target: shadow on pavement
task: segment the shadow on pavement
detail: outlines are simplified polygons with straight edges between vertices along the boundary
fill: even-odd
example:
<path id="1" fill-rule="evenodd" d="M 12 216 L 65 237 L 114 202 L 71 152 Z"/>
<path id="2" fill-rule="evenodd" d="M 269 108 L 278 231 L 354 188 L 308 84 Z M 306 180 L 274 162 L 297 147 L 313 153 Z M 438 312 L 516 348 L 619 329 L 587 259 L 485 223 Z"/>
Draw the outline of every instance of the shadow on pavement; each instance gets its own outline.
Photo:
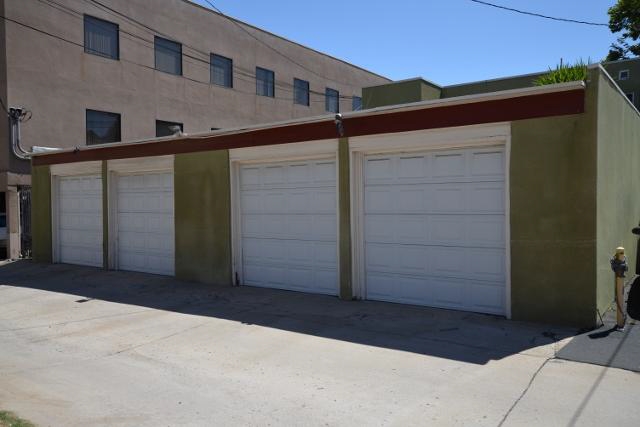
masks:
<path id="1" fill-rule="evenodd" d="M 559 351 L 557 357 L 567 360 L 623 369 L 640 372 L 640 328 L 629 320 L 623 330 L 616 330 L 615 313 L 611 312 L 604 318 L 604 324 L 598 329 L 578 335 Z"/>
<path id="2" fill-rule="evenodd" d="M 200 316 L 218 318 L 355 343 L 480 364 L 522 352 L 534 352 L 536 348 L 573 335 L 576 331 L 571 329 L 511 321 L 495 316 L 449 310 L 367 301 L 342 301 L 334 297 L 248 287 L 222 287 L 181 281 L 169 277 L 58 264 L 53 265 L 19 261 L 0 266 L 0 291 L 3 285 L 41 290 L 77 296 L 75 304 L 90 304 L 93 299 Z M 0 308 L 12 301 L 4 301 L 0 292 Z"/>

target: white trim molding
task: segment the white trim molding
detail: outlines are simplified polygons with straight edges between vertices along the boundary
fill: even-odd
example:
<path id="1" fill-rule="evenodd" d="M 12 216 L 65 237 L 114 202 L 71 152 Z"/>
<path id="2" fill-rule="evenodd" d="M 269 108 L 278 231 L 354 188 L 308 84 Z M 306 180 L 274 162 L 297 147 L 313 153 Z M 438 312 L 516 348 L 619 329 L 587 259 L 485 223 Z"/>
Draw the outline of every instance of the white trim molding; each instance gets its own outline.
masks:
<path id="1" fill-rule="evenodd" d="M 87 162 L 83 162 L 50 165 L 50 174 L 53 176 L 70 176 L 93 175 L 102 173 L 102 161 L 91 161 Z"/>
<path id="2" fill-rule="evenodd" d="M 132 174 L 153 172 L 162 171 L 169 171 L 174 169 L 174 155 L 167 155 L 165 156 L 148 157 L 128 159 L 111 160 L 107 161 L 107 167 L 110 172 L 115 172 L 119 174 Z"/>
<path id="3" fill-rule="evenodd" d="M 330 139 L 328 140 L 323 140 L 295 143 L 290 143 L 278 145 L 262 146 L 234 149 L 229 150 L 229 155 L 230 161 L 247 163 L 251 162 L 288 161 L 293 161 L 303 159 L 307 160 L 316 157 L 324 157 L 337 153 L 338 147 L 338 139 Z"/>
<path id="4" fill-rule="evenodd" d="M 510 203 L 510 173 L 511 123 L 494 124 L 442 129 L 426 130 L 389 134 L 384 134 L 350 138 L 349 143 L 350 166 L 352 269 L 353 297 L 363 300 L 366 296 L 364 245 L 364 160 L 366 155 L 385 153 L 423 152 L 441 150 L 502 146 L 505 151 L 505 207 L 505 290 L 504 313 L 507 318 L 511 318 L 511 286 Z"/>

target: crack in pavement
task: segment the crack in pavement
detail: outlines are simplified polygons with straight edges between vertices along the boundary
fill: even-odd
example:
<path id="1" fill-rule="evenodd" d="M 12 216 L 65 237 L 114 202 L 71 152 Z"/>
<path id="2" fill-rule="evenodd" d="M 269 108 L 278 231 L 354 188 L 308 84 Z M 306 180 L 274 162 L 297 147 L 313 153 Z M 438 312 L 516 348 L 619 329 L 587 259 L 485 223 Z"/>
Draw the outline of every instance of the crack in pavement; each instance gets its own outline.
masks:
<path id="1" fill-rule="evenodd" d="M 525 389 L 524 389 L 520 395 L 516 400 L 511 406 L 498 425 L 498 427 L 502 427 L 506 421 L 509 416 L 518 404 L 524 397 L 532 385 L 538 375 L 548 362 L 555 359 L 555 356 L 546 359 L 538 368 L 534 373 L 531 378 Z"/>

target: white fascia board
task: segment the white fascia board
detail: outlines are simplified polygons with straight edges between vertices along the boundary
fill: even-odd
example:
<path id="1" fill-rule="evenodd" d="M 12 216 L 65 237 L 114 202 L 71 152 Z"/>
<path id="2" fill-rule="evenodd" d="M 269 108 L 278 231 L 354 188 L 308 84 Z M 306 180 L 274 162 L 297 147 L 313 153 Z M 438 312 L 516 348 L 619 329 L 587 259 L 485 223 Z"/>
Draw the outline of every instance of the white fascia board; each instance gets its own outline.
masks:
<path id="1" fill-rule="evenodd" d="M 89 175 L 102 174 L 102 161 L 90 161 L 88 162 L 83 162 L 59 164 L 50 165 L 50 174 L 53 176 L 68 176 Z"/>
<path id="2" fill-rule="evenodd" d="M 233 149 L 229 150 L 229 157 L 231 162 L 242 162 L 271 160 L 282 161 L 321 157 L 335 156 L 338 149 L 338 139 L 330 139 L 328 140 L 320 140 L 305 142 L 243 148 Z"/>

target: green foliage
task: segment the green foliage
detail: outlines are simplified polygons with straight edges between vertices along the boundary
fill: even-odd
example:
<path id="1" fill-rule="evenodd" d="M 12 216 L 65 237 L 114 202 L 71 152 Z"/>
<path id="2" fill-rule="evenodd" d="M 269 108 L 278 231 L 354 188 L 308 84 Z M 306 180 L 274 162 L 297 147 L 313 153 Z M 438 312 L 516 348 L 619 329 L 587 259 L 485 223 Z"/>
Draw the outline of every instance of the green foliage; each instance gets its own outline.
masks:
<path id="1" fill-rule="evenodd" d="M 609 27 L 613 34 L 622 32 L 617 39 L 617 41 L 611 45 L 610 50 L 606 58 L 607 61 L 613 61 L 623 59 L 628 59 L 629 55 L 640 56 L 640 43 L 637 42 L 640 37 L 640 0 L 618 0 L 617 3 L 608 10 L 609 18 Z"/>
<path id="2" fill-rule="evenodd" d="M 16 416 L 12 413 L 7 411 L 0 411 L 0 427 L 35 427 L 33 424 L 27 421 Z"/>
<path id="3" fill-rule="evenodd" d="M 534 84 L 537 86 L 577 81 L 584 81 L 587 77 L 587 68 L 588 64 L 581 60 L 580 60 L 573 64 L 560 64 L 554 69 L 549 68 L 549 73 L 545 74 L 534 80 Z"/>

